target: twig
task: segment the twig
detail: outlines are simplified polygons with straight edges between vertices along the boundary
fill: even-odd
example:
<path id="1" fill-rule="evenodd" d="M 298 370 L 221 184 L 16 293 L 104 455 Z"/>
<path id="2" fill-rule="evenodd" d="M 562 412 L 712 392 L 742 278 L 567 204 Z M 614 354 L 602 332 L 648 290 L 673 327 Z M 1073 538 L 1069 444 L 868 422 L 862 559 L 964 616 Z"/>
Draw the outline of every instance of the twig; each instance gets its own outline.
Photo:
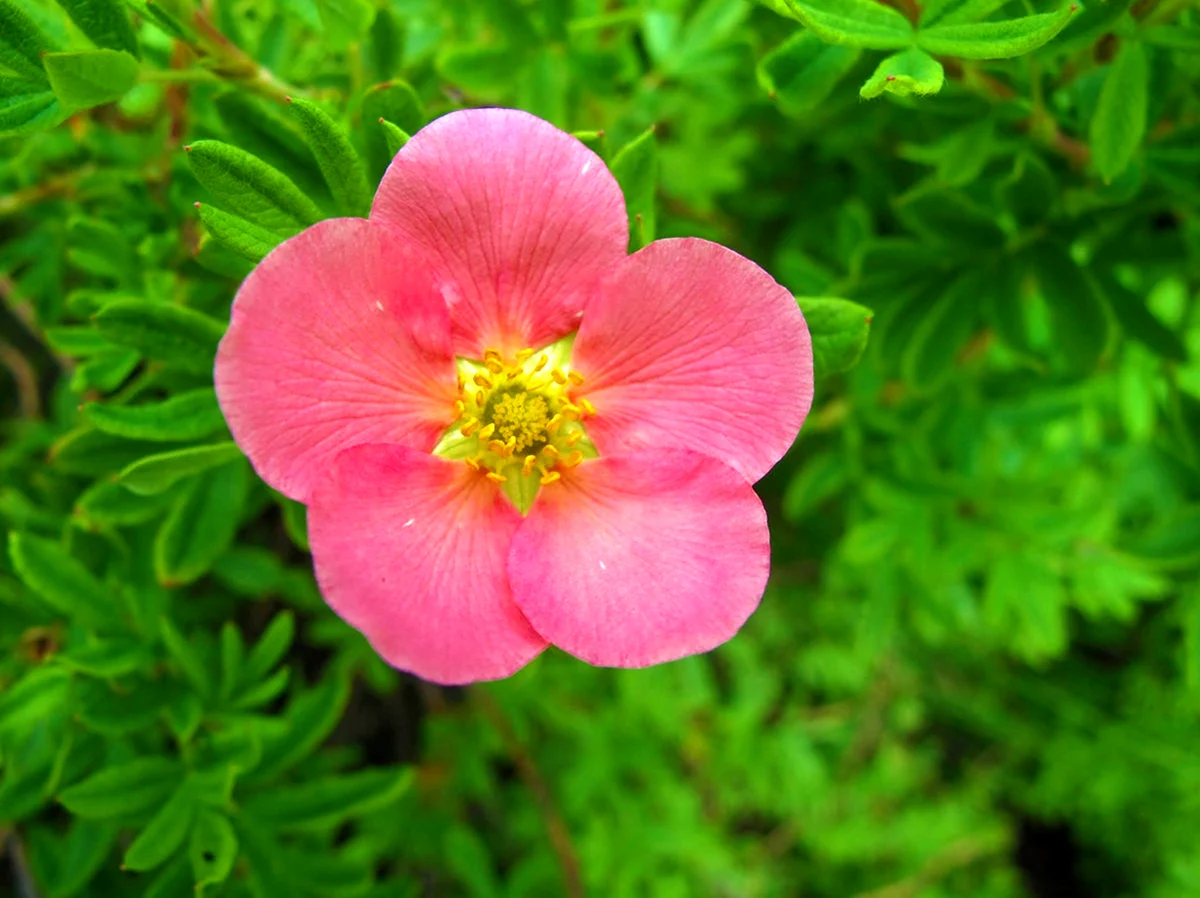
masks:
<path id="1" fill-rule="evenodd" d="M 533 758 L 519 738 L 507 717 L 491 695 L 483 687 L 472 687 L 469 691 L 472 702 L 494 727 L 517 768 L 518 774 L 535 801 L 543 817 L 552 847 L 558 858 L 564 882 L 565 894 L 570 898 L 585 898 L 578 859 L 568 830 L 552 799 L 550 791 Z"/>

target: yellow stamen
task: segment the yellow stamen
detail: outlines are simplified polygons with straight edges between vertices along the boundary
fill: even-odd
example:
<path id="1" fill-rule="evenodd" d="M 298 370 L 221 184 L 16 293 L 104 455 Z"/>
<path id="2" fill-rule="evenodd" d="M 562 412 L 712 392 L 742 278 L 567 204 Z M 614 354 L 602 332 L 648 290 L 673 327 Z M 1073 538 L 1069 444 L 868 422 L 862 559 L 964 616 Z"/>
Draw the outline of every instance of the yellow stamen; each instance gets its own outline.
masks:
<path id="1" fill-rule="evenodd" d="M 517 361 L 523 363 L 533 356 L 535 351 L 531 348 L 526 348 L 516 352 L 515 357 Z"/>
<path id="2" fill-rule="evenodd" d="M 543 354 L 539 358 L 534 368 L 534 373 L 541 371 L 545 367 L 549 360 L 548 355 Z"/>
<path id="3" fill-rule="evenodd" d="M 564 420 L 562 414 L 555 414 L 546 425 L 547 432 L 554 434 L 562 424 Z"/>
<path id="4" fill-rule="evenodd" d="M 489 440 L 495 431 L 495 423 L 490 423 L 479 431 L 479 438 L 485 441 Z"/>
<path id="5" fill-rule="evenodd" d="M 495 472 L 488 472 L 485 476 L 490 480 L 496 483 L 501 484 L 507 482 L 507 477 Z"/>
<path id="6" fill-rule="evenodd" d="M 527 455 L 524 460 L 524 463 L 522 469 L 522 474 L 527 477 L 531 474 L 537 461 L 537 457 L 534 455 Z"/>
<path id="7" fill-rule="evenodd" d="M 485 389 L 492 389 L 494 385 L 493 381 L 483 373 L 476 373 L 472 380 L 476 385 Z"/>
<path id="8" fill-rule="evenodd" d="M 485 348 L 484 358 L 485 362 L 491 359 L 502 360 L 503 356 L 501 352 L 494 348 Z"/>
<path id="9" fill-rule="evenodd" d="M 540 483 L 543 485 L 548 485 L 558 481 L 561 479 L 561 474 L 555 470 L 544 474 L 540 479 Z"/>
<path id="10" fill-rule="evenodd" d="M 583 454 L 581 450 L 576 449 L 568 454 L 563 460 L 564 465 L 569 468 L 577 466 L 583 461 Z"/>
<path id="11" fill-rule="evenodd" d="M 455 408 L 456 416 L 460 417 L 465 414 L 466 407 L 464 402 L 460 399 L 455 401 Z"/>
<path id="12" fill-rule="evenodd" d="M 565 385 L 567 382 L 567 376 L 557 367 L 551 370 L 550 375 L 555 382 L 560 385 Z"/>
<path id="13" fill-rule="evenodd" d="M 485 360 L 485 366 L 494 374 L 501 374 L 504 370 L 504 366 L 500 360 L 496 358 L 489 358 Z"/>
<path id="14" fill-rule="evenodd" d="M 475 457 L 467 457 L 462 460 L 468 465 L 468 466 L 477 471 L 480 470 L 480 466 L 479 459 Z"/>
<path id="15" fill-rule="evenodd" d="M 593 404 L 586 398 L 579 398 L 578 403 L 582 408 L 585 414 L 589 416 L 593 416 L 596 414 L 596 410 Z"/>
<path id="16" fill-rule="evenodd" d="M 582 417 L 582 413 L 580 408 L 570 403 L 563 403 L 561 415 L 568 420 L 575 422 L 579 421 Z"/>
<path id="17" fill-rule="evenodd" d="M 582 429 L 574 431 L 565 438 L 568 445 L 574 446 L 584 435 Z"/>
<path id="18" fill-rule="evenodd" d="M 459 431 L 462 436 L 469 437 L 473 433 L 480 423 L 477 418 L 471 417 L 466 424 L 461 427 Z"/>
<path id="19" fill-rule="evenodd" d="M 505 447 L 503 443 L 497 440 L 490 440 L 487 445 L 490 452 L 497 455 L 503 456 L 505 451 Z"/>
<path id="20" fill-rule="evenodd" d="M 560 454 L 556 448 L 552 445 L 547 445 L 543 448 L 542 452 L 546 457 L 551 459 L 558 458 Z"/>
<path id="21" fill-rule="evenodd" d="M 482 390 L 476 391 L 475 398 L 476 403 L 481 409 L 485 406 L 486 393 Z"/>
<path id="22" fill-rule="evenodd" d="M 512 456 L 515 450 L 516 444 L 516 437 L 511 435 L 505 444 L 505 451 L 507 456 Z"/>
<path id="23" fill-rule="evenodd" d="M 583 375 L 576 371 L 570 371 L 567 376 L 573 384 L 578 386 L 583 384 L 585 380 Z"/>
<path id="24" fill-rule="evenodd" d="M 459 372 L 457 376 L 457 381 L 458 389 L 461 391 L 465 385 L 465 376 L 463 373 Z"/>

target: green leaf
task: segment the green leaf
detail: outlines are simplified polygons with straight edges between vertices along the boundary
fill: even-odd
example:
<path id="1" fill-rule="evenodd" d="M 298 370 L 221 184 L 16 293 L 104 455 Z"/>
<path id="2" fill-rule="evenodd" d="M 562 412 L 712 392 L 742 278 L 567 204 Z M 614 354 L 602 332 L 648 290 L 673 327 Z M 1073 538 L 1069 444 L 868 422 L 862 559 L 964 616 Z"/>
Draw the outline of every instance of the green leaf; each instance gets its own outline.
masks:
<path id="1" fill-rule="evenodd" d="M 236 534 L 249 480 L 248 466 L 244 460 L 239 459 L 204 473 L 195 479 L 177 500 L 158 531 L 154 547 L 155 572 L 160 584 L 172 587 L 193 582 L 209 571 L 215 561 L 229 549 Z"/>
<path id="2" fill-rule="evenodd" d="M 113 345 L 96 330 L 89 327 L 67 326 L 69 327 L 50 327 L 45 329 L 44 334 L 50 346 L 60 353 L 74 357 L 86 357 L 113 350 Z"/>
<path id="3" fill-rule="evenodd" d="M 55 49 L 53 45 L 28 15 L 12 0 L 0 0 L 0 66 L 6 66 L 18 75 L 43 85 L 48 83 L 46 72 L 42 64 L 41 55 L 44 51 Z"/>
<path id="4" fill-rule="evenodd" d="M 1187 350 L 1180 336 L 1168 328 L 1148 309 L 1144 299 L 1122 285 L 1111 272 L 1100 269 L 1092 269 L 1096 275 L 1099 288 L 1111 307 L 1118 322 L 1128 336 L 1140 342 L 1164 358 L 1181 363 L 1187 361 Z"/>
<path id="5" fill-rule="evenodd" d="M 138 350 L 144 357 L 187 372 L 197 374 L 211 374 L 217 346 L 226 329 L 224 324 L 195 310 L 162 302 L 129 299 L 115 301 L 105 305 L 94 318 L 100 332 L 113 343 Z"/>
<path id="6" fill-rule="evenodd" d="M 933 0 L 922 5 L 918 27 L 927 28 L 937 24 L 947 25 L 968 23 L 981 21 L 1007 4 L 1011 0 Z"/>
<path id="7" fill-rule="evenodd" d="M 153 519 L 164 512 L 172 500 L 171 493 L 165 492 L 150 496 L 141 496 L 132 493 L 119 483 L 106 478 L 96 483 L 81 495 L 77 501 L 74 512 L 89 528 L 135 525 Z"/>
<path id="8" fill-rule="evenodd" d="M 151 819 L 126 850 L 122 865 L 125 870 L 146 871 L 156 868 L 169 859 L 184 843 L 196 814 L 197 808 L 196 798 L 189 783 L 184 782 Z"/>
<path id="9" fill-rule="evenodd" d="M 658 155 L 655 134 L 655 126 L 651 127 L 625 145 L 615 156 L 610 167 L 624 194 L 630 226 L 631 240 L 630 250 L 635 251 L 653 240 L 656 228 L 656 197 L 658 181 Z"/>
<path id="10" fill-rule="evenodd" d="M 258 226 L 289 237 L 323 218 L 321 211 L 289 178 L 251 153 L 216 140 L 199 140 L 186 147 L 188 161 L 197 179 L 224 209 Z"/>
<path id="11" fill-rule="evenodd" d="M 248 798 L 243 805 L 247 813 L 278 831 L 317 830 L 335 827 L 349 818 L 377 811 L 397 801 L 408 789 L 412 780 L 412 768 L 366 770 L 269 790 Z"/>
<path id="12" fill-rule="evenodd" d="M 262 765 L 253 772 L 254 781 L 266 781 L 289 769 L 312 753 L 331 733 L 341 718 L 349 697 L 349 679 L 338 672 L 327 676 L 313 688 L 300 694 L 293 700 L 286 713 L 289 729 L 280 735 L 264 740 Z"/>
<path id="13" fill-rule="evenodd" d="M 952 283 L 922 319 L 905 347 L 902 359 L 902 373 L 907 383 L 919 392 L 930 391 L 940 386 L 951 374 L 957 356 L 977 325 L 980 299 L 988 293 L 989 276 L 986 272 L 968 271 Z"/>
<path id="14" fill-rule="evenodd" d="M 191 643 L 174 625 L 167 616 L 160 619 L 160 631 L 163 643 L 183 674 L 201 697 L 205 698 L 212 694 L 213 680 L 196 649 Z"/>
<path id="15" fill-rule="evenodd" d="M 913 43 L 913 28 L 906 18 L 894 8 L 869 0 L 782 0 L 794 18 L 800 21 L 818 37 L 829 43 L 879 50 L 902 49 Z"/>
<path id="16" fill-rule="evenodd" d="M 360 41 L 370 28 L 376 16 L 377 6 L 367 0 L 316 0 L 324 37 L 335 46 L 340 47 Z"/>
<path id="17" fill-rule="evenodd" d="M 152 441 L 185 441 L 202 439 L 224 428 L 224 420 L 212 387 L 184 392 L 162 402 L 135 406 L 123 406 L 89 402 L 83 406 L 83 414 L 86 420 L 102 431 L 119 436 Z"/>
<path id="18" fill-rule="evenodd" d="M 937 94 L 944 84 L 944 71 L 942 65 L 928 54 L 917 48 L 910 48 L 904 52 L 892 55 L 881 61 L 872 76 L 860 89 L 860 96 L 866 99 L 877 97 L 886 91 L 900 96 Z"/>
<path id="19" fill-rule="evenodd" d="M 131 440 L 106 434 L 89 426 L 68 432 L 51 447 L 49 458 L 55 467 L 65 472 L 87 476 L 105 475 L 132 463 L 148 453 L 162 451 L 162 444 Z"/>
<path id="20" fill-rule="evenodd" d="M 341 214 L 364 217 L 369 213 L 372 197 L 365 168 L 344 131 L 325 111 L 310 101 L 300 98 L 290 98 L 290 109 L 315 157 Z"/>
<path id="21" fill-rule="evenodd" d="M 1193 692 L 1200 692 L 1200 591 L 1194 585 L 1187 596 L 1181 601 L 1181 609 L 1184 637 L 1182 646 L 1184 657 L 1184 680 L 1188 689 Z"/>
<path id="22" fill-rule="evenodd" d="M 395 80 L 376 85 L 366 91 L 362 101 L 361 112 L 367 157 L 374 182 L 378 182 L 397 151 L 392 146 L 399 136 L 395 132 L 405 136 L 403 142 L 423 127 L 426 121 L 425 111 L 420 99 L 412 87 L 404 80 Z M 379 123 L 383 126 L 377 129 L 374 123 Z"/>
<path id="23" fill-rule="evenodd" d="M 231 441 L 163 453 L 144 458 L 130 465 L 119 474 L 118 479 L 125 487 L 140 495 L 151 495 L 163 492 L 179 480 L 196 475 L 211 468 L 242 457 L 240 449 Z"/>
<path id="24" fill-rule="evenodd" d="M 245 658 L 245 644 L 237 625 L 227 620 L 222 627 L 220 637 L 220 687 L 218 695 L 221 702 L 227 702 L 232 695 L 240 678 Z"/>
<path id="25" fill-rule="evenodd" d="M 196 894 L 203 895 L 205 886 L 219 884 L 225 881 L 231 872 L 238 855 L 238 841 L 234 829 L 227 816 L 212 809 L 204 809 L 198 814 L 189 843 L 189 856 L 191 861 Z"/>
<path id="26" fill-rule="evenodd" d="M 137 40 L 124 5 L 118 0 L 57 0 L 58 4 L 67 12 L 73 22 L 98 47 L 127 52 L 136 57 L 140 56 Z"/>
<path id="27" fill-rule="evenodd" d="M 116 598 L 57 542 L 28 534 L 14 532 L 9 534 L 9 553 L 15 571 L 22 581 L 49 605 L 67 617 L 98 629 L 109 629 L 121 619 Z"/>
<path id="28" fill-rule="evenodd" d="M 32 88 L 30 92 L 12 96 L 0 97 L 0 136 L 11 135 L 18 135 L 33 131 L 46 129 L 54 126 L 61 120 L 64 114 L 53 91 Z"/>
<path id="29" fill-rule="evenodd" d="M 82 892 L 92 881 L 108 859 L 119 831 L 110 823 L 78 819 L 73 821 L 64 837 L 50 836 L 50 830 L 38 829 L 31 831 L 29 845 L 30 865 L 38 880 L 46 889 L 45 894 L 58 898 L 69 898 Z"/>
<path id="30" fill-rule="evenodd" d="M 32 670 L 14 684 L 7 684 L 4 692 L 0 694 L 0 731 L 23 729 L 40 720 L 59 716 L 66 704 L 70 692 L 71 678 L 70 672 L 54 666 L 43 666 Z"/>
<path id="31" fill-rule="evenodd" d="M 380 129 L 383 135 L 389 157 L 393 157 L 411 140 L 411 135 L 385 119 L 379 119 Z"/>
<path id="32" fill-rule="evenodd" d="M 1145 47 L 1139 42 L 1125 42 L 1108 70 L 1089 126 L 1089 140 L 1093 164 L 1103 180 L 1108 184 L 1126 169 L 1141 144 L 1146 133 L 1150 75 Z"/>
<path id="33" fill-rule="evenodd" d="M 1077 6 L 1073 4 L 1056 12 L 1035 15 L 999 22 L 941 25 L 920 29 L 916 35 L 917 45 L 932 54 L 969 59 L 1002 59 L 1026 54 L 1050 41 L 1066 26 Z"/>
<path id="34" fill-rule="evenodd" d="M 797 301 L 808 325 L 812 341 L 814 377 L 820 379 L 852 368 L 858 361 L 867 344 L 873 312 L 864 306 L 843 299 L 829 298 L 798 297 Z"/>
<path id="35" fill-rule="evenodd" d="M 131 673 L 150 666 L 155 659 L 149 647 L 139 642 L 113 639 L 79 646 L 73 646 L 55 656 L 57 661 L 65 667 L 93 676 L 107 679 Z"/>
<path id="36" fill-rule="evenodd" d="M 808 31 L 799 31 L 762 59 L 757 68 L 757 76 L 761 87 L 776 100 L 785 113 L 795 116 L 816 108 L 832 93 L 837 84 L 855 65 L 861 52 L 855 48 L 827 44 Z"/>
<path id="37" fill-rule="evenodd" d="M 68 113 L 116 101 L 138 82 L 139 66 L 137 60 L 127 52 L 107 49 L 57 53 L 48 53 L 43 56 L 43 61 L 50 84 L 62 107 Z"/>
<path id="38" fill-rule="evenodd" d="M 289 648 L 294 637 L 295 627 L 294 617 L 291 612 L 283 611 L 276 615 L 250 653 L 241 672 L 239 683 L 246 686 L 253 686 L 259 683 L 283 658 Z"/>
<path id="39" fill-rule="evenodd" d="M 177 760 L 160 757 L 147 757 L 104 769 L 69 787 L 60 794 L 59 801 L 73 814 L 84 819 L 106 819 L 136 817 L 160 805 L 183 780 L 183 769 Z"/>
<path id="40" fill-rule="evenodd" d="M 284 239 L 278 232 L 266 229 L 210 205 L 197 203 L 196 207 L 213 240 L 240 257 L 256 263 L 260 261 Z"/>
<path id="41" fill-rule="evenodd" d="M 1034 256 L 1034 268 L 1043 297 L 1048 306 L 1056 344 L 1060 347 L 1071 370 L 1080 373 L 1086 373 L 1095 368 L 1107 344 L 1109 329 L 1107 310 L 1091 278 L 1071 258 L 1063 248 L 1047 247 Z"/>

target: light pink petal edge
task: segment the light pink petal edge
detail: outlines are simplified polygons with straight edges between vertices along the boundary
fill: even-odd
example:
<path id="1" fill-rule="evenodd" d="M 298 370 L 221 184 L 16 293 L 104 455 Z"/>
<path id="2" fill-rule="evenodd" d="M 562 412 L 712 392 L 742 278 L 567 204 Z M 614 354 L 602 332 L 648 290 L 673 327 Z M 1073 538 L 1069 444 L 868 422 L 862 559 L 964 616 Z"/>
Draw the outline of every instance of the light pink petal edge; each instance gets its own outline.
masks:
<path id="1" fill-rule="evenodd" d="M 417 133 L 394 158 L 376 194 L 370 218 L 391 228 L 422 249 L 437 274 L 440 289 L 451 310 L 456 354 L 479 358 L 488 346 L 510 352 L 527 346 L 540 347 L 574 331 L 598 280 L 627 254 L 628 219 L 621 190 L 602 160 L 575 138 L 525 111 L 492 108 L 463 110 L 441 117 Z"/>
<path id="2" fill-rule="evenodd" d="M 544 650 L 546 643 L 530 626 L 512 600 L 505 566 L 511 540 L 522 519 L 494 485 L 462 464 L 392 445 L 365 445 L 341 453 L 328 476 L 315 486 L 309 508 L 308 526 L 317 579 L 326 602 L 345 620 L 363 633 L 387 663 L 439 684 L 458 684 L 507 677 Z"/>
<path id="3" fill-rule="evenodd" d="M 365 442 L 390 442 L 428 451 L 452 419 L 456 385 L 448 312 L 417 261 L 388 230 L 360 219 L 335 219 L 322 222 L 277 246 L 248 276 L 234 300 L 230 327 L 219 345 L 215 369 L 215 385 L 220 405 L 234 437 L 264 480 L 290 497 L 304 502 L 311 484 L 343 449 Z"/>
<path id="4" fill-rule="evenodd" d="M 587 378 L 580 394 L 588 397 L 599 413 L 588 421 L 588 432 L 603 455 L 622 454 L 638 449 L 691 448 L 722 460 L 755 482 L 790 448 L 812 404 L 813 364 L 810 334 L 794 297 L 753 262 L 720 245 L 696 238 L 657 240 L 627 259 L 586 310 L 575 345 L 572 366 Z"/>
<path id="5" fill-rule="evenodd" d="M 766 514 L 748 481 L 731 468 L 707 456 L 687 451 L 669 451 L 638 456 L 612 456 L 584 463 L 561 482 L 543 490 L 514 538 L 508 564 L 514 599 L 536 630 L 552 643 L 591 664 L 622 667 L 647 666 L 710 650 L 731 638 L 758 605 L 769 573 L 770 552 Z"/>

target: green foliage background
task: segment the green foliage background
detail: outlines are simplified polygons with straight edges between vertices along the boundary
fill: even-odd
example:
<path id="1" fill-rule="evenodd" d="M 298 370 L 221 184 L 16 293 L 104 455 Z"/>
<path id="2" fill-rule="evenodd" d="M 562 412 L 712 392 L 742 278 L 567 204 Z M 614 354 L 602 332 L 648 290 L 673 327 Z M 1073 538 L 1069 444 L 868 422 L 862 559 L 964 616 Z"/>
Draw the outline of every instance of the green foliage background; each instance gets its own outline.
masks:
<path id="1" fill-rule="evenodd" d="M 0 820 L 7 894 L 65 896 L 871 896 L 877 898 L 1200 895 L 1200 308 L 1200 14 L 1187 0 L 1091 0 L 1083 9 L 1028 0 L 762 0 L 140 0 L 0 0 L 0 551 Z M 817 338 L 817 403 L 795 448 L 758 487 L 771 513 L 774 575 L 761 608 L 738 638 L 712 654 L 641 672 L 593 669 L 553 650 L 511 680 L 465 690 L 435 688 L 388 670 L 319 600 L 305 548 L 303 510 L 265 488 L 229 441 L 211 390 L 211 358 L 238 281 L 271 246 L 323 216 L 361 213 L 391 152 L 428 119 L 462 105 L 517 105 L 578 133 L 609 161 L 626 191 L 638 243 L 657 235 L 705 235 L 753 257 L 802 298 Z"/>

